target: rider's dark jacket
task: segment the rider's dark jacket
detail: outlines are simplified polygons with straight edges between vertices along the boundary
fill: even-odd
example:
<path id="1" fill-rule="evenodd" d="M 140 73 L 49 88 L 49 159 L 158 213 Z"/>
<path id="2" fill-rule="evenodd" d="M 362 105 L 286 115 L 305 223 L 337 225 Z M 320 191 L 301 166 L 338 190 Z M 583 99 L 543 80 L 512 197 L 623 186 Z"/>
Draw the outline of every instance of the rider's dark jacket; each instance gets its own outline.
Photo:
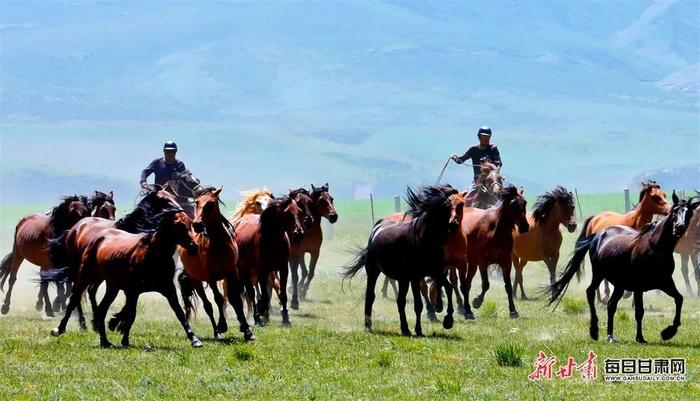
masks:
<path id="1" fill-rule="evenodd" d="M 155 174 L 155 184 L 160 185 L 164 185 L 167 181 L 171 180 L 174 172 L 182 172 L 187 170 L 183 162 L 176 159 L 172 164 L 167 164 L 162 157 L 152 161 L 141 173 L 141 183 L 145 183 L 149 175 L 153 173 Z"/>
<path id="2" fill-rule="evenodd" d="M 484 147 L 479 144 L 470 147 L 463 155 L 458 158 L 460 164 L 469 159 L 472 160 L 474 175 L 475 182 L 480 173 L 480 162 L 487 159 L 498 167 L 502 166 L 500 154 L 496 145 L 490 144 Z"/>

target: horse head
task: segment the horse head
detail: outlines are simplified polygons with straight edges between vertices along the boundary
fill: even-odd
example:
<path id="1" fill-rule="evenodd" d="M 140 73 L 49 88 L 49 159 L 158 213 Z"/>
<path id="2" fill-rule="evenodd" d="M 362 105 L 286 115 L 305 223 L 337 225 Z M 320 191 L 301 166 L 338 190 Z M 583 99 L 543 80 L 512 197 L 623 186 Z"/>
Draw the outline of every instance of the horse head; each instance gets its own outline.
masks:
<path id="1" fill-rule="evenodd" d="M 320 187 L 316 187 L 311 183 L 312 192 L 311 195 L 321 217 L 326 217 L 331 224 L 336 223 L 339 217 L 334 205 L 334 198 L 330 195 L 328 182 L 326 184 Z"/>
<path id="2" fill-rule="evenodd" d="M 196 233 L 201 233 L 209 225 L 218 224 L 222 219 L 219 204 L 221 203 L 219 196 L 223 188 L 222 187 L 217 189 L 213 188 L 203 191 L 200 194 L 195 201 L 195 217 L 192 226 Z"/>

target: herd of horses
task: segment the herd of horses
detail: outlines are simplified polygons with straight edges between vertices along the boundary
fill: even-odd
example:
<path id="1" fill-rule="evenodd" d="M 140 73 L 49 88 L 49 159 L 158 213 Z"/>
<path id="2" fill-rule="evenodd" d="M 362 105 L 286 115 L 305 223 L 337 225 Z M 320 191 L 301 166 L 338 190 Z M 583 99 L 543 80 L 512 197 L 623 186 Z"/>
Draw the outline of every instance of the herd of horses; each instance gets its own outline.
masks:
<path id="1" fill-rule="evenodd" d="M 93 313 L 92 328 L 99 333 L 101 347 L 111 347 L 105 328 L 122 333 L 121 346 L 130 346 L 129 334 L 136 317 L 139 296 L 147 291 L 163 294 L 194 348 L 203 345 L 188 322 L 200 301 L 211 323 L 214 339 L 220 341 L 228 330 L 226 303 L 231 304 L 246 342 L 255 339 L 248 317 L 259 327 L 269 322 L 272 292 L 280 300 L 282 325 L 291 325 L 288 308 L 296 309 L 306 297 L 315 272 L 323 240 L 321 220 L 339 221 L 328 185 L 290 190 L 287 195 L 275 196 L 266 187 L 246 192 L 230 219 L 221 214 L 221 188 L 205 187 L 190 173 L 178 174 L 164 186 L 153 186 L 144 191 L 134 210 L 117 220 L 113 193 L 66 197 L 48 214 L 27 216 L 17 223 L 12 251 L 0 262 L 0 289 L 9 284 L 0 313 L 7 314 L 19 267 L 25 259 L 40 267 L 40 288 L 36 307 L 51 316 L 63 310 L 63 317 L 51 335 L 62 335 L 75 309 L 81 329 L 88 330 L 81 303 L 86 292 Z M 371 332 L 375 287 L 381 272 L 385 275 L 384 295 L 389 284 L 394 285 L 402 335 L 412 336 L 405 313 L 408 290 L 412 291 L 415 316 L 414 335 L 423 336 L 421 320 L 425 300 L 430 321 L 443 310 L 443 289 L 448 303 L 442 324 L 447 330 L 454 326 L 453 294 L 459 311 L 466 319 L 476 319 L 472 307 L 479 309 L 490 287 L 489 268 L 497 265 L 501 270 L 511 319 L 519 316 L 514 300 L 519 287 L 521 299 L 527 299 L 523 283 L 523 269 L 529 261 L 543 261 L 549 271 L 548 304 L 559 303 L 573 277 L 580 275 L 586 253 L 590 253 L 593 275 L 586 293 L 591 315 L 590 337 L 598 339 L 595 293 L 605 281 L 605 299 L 598 293 L 598 301 L 608 306 L 608 340 L 613 342 L 613 319 L 619 300 L 627 291 L 634 294 L 637 341 L 645 342 L 642 332 L 643 292 L 658 288 L 676 300 L 674 323 L 661 333 L 664 341 L 674 336 L 679 326 L 683 299 L 673 281 L 674 251 L 681 254 L 683 275 L 689 292 L 688 259 L 692 260 L 700 292 L 700 213 L 696 213 L 698 199 L 679 199 L 674 190 L 671 204 L 657 183 L 643 182 L 637 206 L 629 213 L 602 212 L 585 220 L 573 254 L 559 279 L 556 270 L 562 246 L 562 224 L 571 234 L 577 229 L 574 195 L 561 185 L 538 197 L 530 214 L 522 189 L 505 183 L 498 167 L 483 162 L 474 196 L 445 184 L 406 190 L 407 211 L 382 217 L 373 226 L 367 244 L 343 270 L 343 279 L 350 279 L 364 269 L 366 273 L 364 328 Z M 127 297 L 124 306 L 105 323 L 106 313 L 120 291 Z M 470 301 L 471 284 L 478 269 L 481 277 L 481 292 Z M 57 296 L 52 303 L 47 289 L 52 281 L 57 287 Z M 208 287 L 218 310 L 218 320 L 207 294 Z M 98 304 L 97 293 L 103 282 L 106 291 Z M 179 257 L 183 269 L 178 271 L 176 261 Z M 311 255 L 308 269 L 305 254 Z M 615 287 L 610 295 L 608 281 Z M 291 283 L 291 301 L 287 286 Z"/>

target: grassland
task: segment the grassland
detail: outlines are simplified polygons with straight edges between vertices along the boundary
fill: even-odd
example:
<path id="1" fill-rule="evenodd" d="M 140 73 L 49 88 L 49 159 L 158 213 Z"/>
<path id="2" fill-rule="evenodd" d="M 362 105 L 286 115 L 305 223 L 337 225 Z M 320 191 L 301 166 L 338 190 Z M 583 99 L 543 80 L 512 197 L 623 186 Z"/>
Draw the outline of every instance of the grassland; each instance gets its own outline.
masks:
<path id="1" fill-rule="evenodd" d="M 594 342 L 587 336 L 588 314 L 582 295 L 587 278 L 570 289 L 566 301 L 557 309 L 545 308 L 542 301 L 516 301 L 521 317 L 515 320 L 508 318 L 506 299 L 501 280 L 494 280 L 475 321 L 464 322 L 460 317 L 452 330 L 444 330 L 440 324 L 425 324 L 426 338 L 400 338 L 395 302 L 379 298 L 375 304 L 375 334 L 366 334 L 362 329 L 362 308 L 363 278 L 359 278 L 342 292 L 337 270 L 348 259 L 347 248 L 364 243 L 372 221 L 367 201 L 336 201 L 341 220 L 333 227 L 332 239 L 324 243 L 317 279 L 312 286 L 311 299 L 291 314 L 293 328 L 282 328 L 279 316 L 273 316 L 271 326 L 256 329 L 257 342 L 245 345 L 239 333 L 230 332 L 226 343 L 218 344 L 211 341 L 210 327 L 202 311 L 192 325 L 205 342 L 203 349 L 192 349 L 166 303 L 157 296 L 146 297 L 140 304 L 130 349 L 100 350 L 96 333 L 81 333 L 73 322 L 62 338 L 51 338 L 48 331 L 58 323 L 33 309 L 37 289 L 30 283 L 36 268 L 28 264 L 23 266 L 10 313 L 0 318 L 0 399 L 56 400 L 139 399 L 341 400 L 411 400 L 434 399 L 485 400 L 540 400 L 699 399 L 700 339 L 700 300 L 686 296 L 682 325 L 677 336 L 668 342 L 662 342 L 658 333 L 672 321 L 673 305 L 671 298 L 651 292 L 646 295 L 645 335 L 651 344 L 643 346 L 634 343 L 634 314 L 627 299 L 621 302 L 616 324 L 617 343 Z M 617 357 L 687 357 L 688 381 L 681 383 L 639 383 L 615 384 L 602 382 L 603 359 Z M 590 349 L 598 354 L 599 381 L 586 384 L 577 373 L 573 378 L 528 382 L 527 377 L 540 350 L 563 361 L 570 356 L 582 363 Z M 47 205 L 0 207 L 0 251 L 9 251 L 14 223 L 24 214 L 48 209 Z M 621 194 L 581 196 L 584 217 L 598 210 L 620 210 L 624 207 Z M 525 269 L 525 284 L 530 296 L 536 294 L 537 286 L 547 280 L 544 266 L 534 262 Z M 393 200 L 376 201 L 375 215 L 383 216 L 393 210 Z M 564 255 L 571 249 L 576 234 L 565 234 Z M 407 310 L 410 325 L 414 316 L 410 302 Z M 604 310 L 600 310 L 601 330 L 605 328 Z M 683 283 L 678 270 L 675 276 L 679 284 Z M 496 349 L 508 351 L 496 356 Z M 121 307 L 121 297 L 113 308 Z M 129 208 L 120 204 L 120 212 Z M 119 338 L 110 332 L 113 342 Z"/>

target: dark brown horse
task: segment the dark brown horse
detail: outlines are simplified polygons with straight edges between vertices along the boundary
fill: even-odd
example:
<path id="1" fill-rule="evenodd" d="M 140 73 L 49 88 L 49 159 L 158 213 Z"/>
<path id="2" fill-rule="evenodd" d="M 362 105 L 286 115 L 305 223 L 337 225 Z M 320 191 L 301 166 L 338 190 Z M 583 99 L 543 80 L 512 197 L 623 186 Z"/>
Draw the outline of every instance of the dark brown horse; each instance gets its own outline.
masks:
<path id="1" fill-rule="evenodd" d="M 473 301 L 474 307 L 479 309 L 490 286 L 487 269 L 490 264 L 498 264 L 502 270 L 505 287 L 508 299 L 510 316 L 515 319 L 519 316 L 514 304 L 510 274 L 512 263 L 513 241 L 513 232 L 516 227 L 522 233 L 528 232 L 529 226 L 526 216 L 526 201 L 523 195 L 523 190 L 510 185 L 502 190 L 500 194 L 500 202 L 494 206 L 486 210 L 474 208 L 465 208 L 462 223 L 462 228 L 467 241 L 467 262 L 468 268 L 459 271 L 460 286 L 464 299 L 465 315 L 466 319 L 475 319 L 469 303 L 469 294 L 472 280 L 478 267 L 481 274 L 482 282 L 482 291 Z"/>
<path id="2" fill-rule="evenodd" d="M 664 215 L 668 214 L 671 206 L 666 199 L 666 195 L 655 181 L 647 181 L 640 184 L 642 188 L 639 194 L 639 203 L 635 209 L 625 214 L 621 214 L 610 211 L 601 212 L 585 221 L 579 239 L 592 235 L 611 225 L 622 225 L 630 227 L 636 230 L 640 230 L 652 221 L 654 214 Z M 610 292 L 608 281 L 604 280 L 605 299 L 601 298 L 600 292 L 598 289 L 598 301 L 605 304 L 609 300 Z"/>
<path id="3" fill-rule="evenodd" d="M 373 303 L 375 299 L 375 286 L 380 272 L 399 282 L 399 290 L 397 301 L 402 336 L 411 336 L 405 312 L 406 297 L 410 285 L 412 290 L 416 317 L 415 332 L 417 336 L 423 336 L 421 321 L 423 305 L 420 292 L 420 283 L 427 275 L 437 281 L 437 288 L 441 288 L 444 280 L 444 255 L 443 248 L 447 241 L 451 206 L 449 199 L 439 187 L 425 187 L 416 193 L 408 187 L 406 199 L 412 211 L 412 219 L 404 222 L 382 221 L 377 222 L 371 232 L 367 247 L 358 252 L 355 259 L 345 267 L 344 279 L 351 279 L 364 268 L 367 274 L 367 286 L 365 294 L 365 331 L 371 331 L 372 322 L 371 317 Z M 452 327 L 452 322 L 447 319 L 443 323 L 446 329 Z M 449 293 L 451 287 L 445 286 Z"/>
<path id="4" fill-rule="evenodd" d="M 487 161 L 483 161 L 480 166 L 480 174 L 475 182 L 476 192 L 467 197 L 467 193 L 464 193 L 465 197 L 466 206 L 482 209 L 486 209 L 496 204 L 503 187 L 503 178 L 500 173 L 500 167 Z"/>
<path id="5" fill-rule="evenodd" d="M 636 341 L 640 343 L 646 343 L 642 331 L 642 321 L 644 314 L 643 293 L 650 290 L 659 289 L 675 299 L 675 313 L 673 324 L 661 331 L 662 340 L 668 340 L 676 334 L 681 322 L 681 311 L 683 298 L 677 289 L 673 280 L 674 264 L 673 251 L 678 241 L 686 230 L 700 202 L 680 201 L 674 191 L 672 196 L 673 204 L 669 214 L 656 224 L 649 224 L 639 231 L 624 225 L 615 225 L 607 227 L 596 234 L 579 239 L 576 243 L 575 253 L 567 265 L 562 277 L 550 287 L 552 294 L 548 304 L 556 302 L 562 297 L 574 275 L 580 276 L 582 263 L 586 253 L 590 253 L 592 269 L 592 278 L 586 293 L 591 315 L 590 335 L 594 340 L 598 340 L 598 320 L 594 303 L 596 290 L 603 279 L 609 280 L 615 287 L 608 304 L 607 341 L 612 342 L 617 341 L 613 334 L 614 320 L 617 305 L 625 290 L 634 292 L 636 324 L 637 322 Z"/>
<path id="6" fill-rule="evenodd" d="M 538 197 L 533 213 L 527 215 L 529 229 L 527 233 L 514 232 L 513 253 L 513 265 L 515 271 L 514 288 L 516 293 L 520 285 L 521 299 L 526 300 L 523 284 L 523 270 L 528 261 L 544 261 L 549 271 L 551 285 L 556 281 L 556 269 L 559 258 L 562 236 L 559 226 L 564 225 L 571 234 L 575 231 L 577 224 L 574 212 L 575 208 L 573 194 L 561 186 L 557 186 L 553 190 Z"/>
<path id="7" fill-rule="evenodd" d="M 94 217 L 98 217 L 110 220 L 115 220 L 116 206 L 113 197 L 113 192 L 111 191 L 107 194 L 96 190 L 91 199 L 91 204 L 94 211 L 92 215 Z"/>
<path id="8" fill-rule="evenodd" d="M 185 212 L 180 208 L 165 211 L 156 230 L 149 234 L 133 234 L 117 229 L 107 229 L 91 244 L 84 254 L 72 295 L 64 316 L 59 325 L 50 332 L 54 336 L 58 336 L 65 332 L 67 322 L 73 310 L 80 302 L 85 289 L 102 281 L 106 282 L 106 292 L 97 309 L 93 311 L 95 325 L 100 337 L 100 347 L 113 347 L 107 337 L 104 323 L 105 315 L 120 290 L 125 291 L 126 301 L 118 327 L 123 336 L 120 344 L 124 347 L 129 347 L 129 333 L 135 319 L 137 303 L 141 293 L 154 291 L 161 293 L 168 301 L 171 308 L 180 322 L 193 347 L 202 347 L 201 343 L 190 326 L 178 301 L 174 282 L 175 266 L 172 256 L 179 244 L 192 253 L 197 253 L 197 247 L 189 233 L 191 221 Z"/>
<path id="9" fill-rule="evenodd" d="M 320 187 L 311 186 L 311 193 L 302 188 L 290 192 L 290 196 L 295 200 L 305 214 L 305 231 L 302 241 L 298 242 L 291 241 L 289 266 L 292 274 L 292 292 L 291 309 L 299 309 L 298 297 L 305 299 L 312 280 L 314 276 L 323 240 L 323 235 L 321 225 L 322 218 L 326 218 L 332 225 L 338 221 L 338 214 L 333 205 L 334 200 L 329 191 L 328 183 Z M 305 259 L 307 252 L 310 256 L 308 275 Z M 298 267 L 301 266 L 301 279 L 299 283 Z"/>
<path id="10" fill-rule="evenodd" d="M 254 340 L 255 336 L 247 323 L 241 298 L 244 288 L 243 277 L 240 276 L 238 265 L 239 261 L 239 251 L 234 230 L 231 224 L 222 214 L 219 206 L 221 189 L 211 189 L 203 191 L 195 200 L 195 220 L 192 226 L 193 235 L 199 251 L 196 255 L 190 254 L 186 249 L 180 248 L 180 256 L 186 271 L 180 275 L 179 280 L 188 316 L 193 307 L 190 299 L 196 294 L 202 300 L 204 308 L 211 322 L 216 340 L 222 340 L 222 334 L 228 330 L 224 310 L 224 297 L 219 290 L 218 282 L 224 279 L 225 293 L 235 312 L 240 325 L 239 329 L 243 334 L 246 341 Z M 212 291 L 219 311 L 219 322 L 215 322 L 212 305 L 207 298 L 203 285 L 206 281 Z"/>
<path id="11" fill-rule="evenodd" d="M 20 220 L 16 227 L 12 252 L 5 256 L 0 264 L 0 289 L 3 289 L 5 282 L 9 279 L 9 287 L 5 297 L 4 304 L 0 310 L 4 315 L 9 312 L 12 290 L 16 281 L 17 273 L 22 263 L 25 259 L 41 268 L 41 272 L 47 272 L 57 267 L 51 259 L 50 248 L 50 241 L 54 238 L 60 236 L 82 218 L 89 216 L 92 211 L 88 197 L 75 195 L 63 198 L 60 204 L 53 208 L 51 212 L 43 215 L 35 214 L 27 216 Z M 59 288 L 59 293 L 53 307 L 48 294 L 48 282 L 41 281 L 40 296 L 43 300 L 46 315 L 54 317 L 54 310 L 59 311 L 65 297 L 65 290 L 62 284 Z M 37 308 L 41 309 L 41 304 L 37 303 Z"/>
<path id="12" fill-rule="evenodd" d="M 269 308 L 270 300 L 268 288 L 269 278 L 273 272 L 279 274 L 280 282 L 280 291 L 279 295 L 283 325 L 287 326 L 291 325 L 287 307 L 287 281 L 289 273 L 288 267 L 290 240 L 287 233 L 292 232 L 292 241 L 299 241 L 303 238 L 304 230 L 301 221 L 302 215 L 299 208 L 294 200 L 287 196 L 282 196 L 274 199 L 268 207 L 259 215 L 245 215 L 240 219 L 232 222 L 236 232 L 236 241 L 239 251 L 238 269 L 245 286 L 248 301 L 255 305 L 255 288 L 259 286 L 260 301 L 254 309 L 254 320 L 257 325 L 264 325 L 263 317 L 269 322 Z"/>
<path id="13" fill-rule="evenodd" d="M 693 217 L 685 234 L 678 242 L 675 252 L 679 254 L 681 258 L 681 269 L 685 282 L 688 293 L 692 296 L 693 292 L 688 275 L 688 261 L 691 260 L 694 268 L 694 273 L 698 288 L 697 296 L 700 296 L 700 213 L 694 213 Z"/>

